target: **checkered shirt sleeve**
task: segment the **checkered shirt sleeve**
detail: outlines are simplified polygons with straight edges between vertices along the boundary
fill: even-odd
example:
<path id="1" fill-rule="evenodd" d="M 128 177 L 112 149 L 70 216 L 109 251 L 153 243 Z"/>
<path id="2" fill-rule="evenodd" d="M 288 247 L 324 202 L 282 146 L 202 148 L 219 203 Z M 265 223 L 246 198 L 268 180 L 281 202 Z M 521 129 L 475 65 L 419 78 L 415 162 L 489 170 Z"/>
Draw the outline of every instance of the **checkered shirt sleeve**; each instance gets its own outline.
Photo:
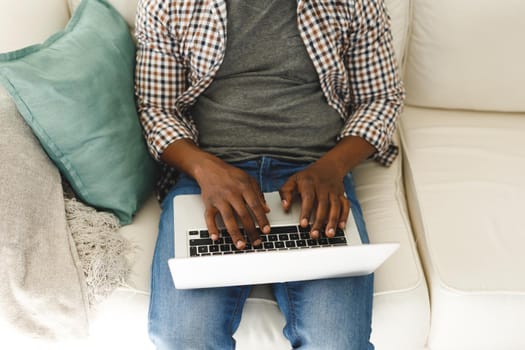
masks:
<path id="1" fill-rule="evenodd" d="M 167 2 L 163 1 L 156 1 L 140 0 L 136 19 L 137 55 L 136 78 L 136 88 L 137 104 L 141 123 L 143 127 L 149 149 L 154 158 L 159 160 L 164 150 L 174 141 L 180 139 L 190 139 L 197 143 L 198 132 L 191 118 L 187 117 L 177 104 L 177 99 L 187 88 L 186 68 L 182 61 L 179 44 L 175 36 L 170 33 L 170 22 L 172 18 L 168 15 Z"/>
<path id="2" fill-rule="evenodd" d="M 398 148 L 392 141 L 396 126 L 396 122 L 402 110 L 405 92 L 402 82 L 399 76 L 390 26 L 390 19 L 383 1 L 373 0 L 355 1 L 355 11 L 353 17 L 349 49 L 346 54 L 346 63 L 349 74 L 350 88 L 351 92 L 350 115 L 340 133 L 340 137 L 352 135 L 362 137 L 375 147 L 377 151 L 373 158 L 385 165 L 390 165 L 398 154 Z"/>

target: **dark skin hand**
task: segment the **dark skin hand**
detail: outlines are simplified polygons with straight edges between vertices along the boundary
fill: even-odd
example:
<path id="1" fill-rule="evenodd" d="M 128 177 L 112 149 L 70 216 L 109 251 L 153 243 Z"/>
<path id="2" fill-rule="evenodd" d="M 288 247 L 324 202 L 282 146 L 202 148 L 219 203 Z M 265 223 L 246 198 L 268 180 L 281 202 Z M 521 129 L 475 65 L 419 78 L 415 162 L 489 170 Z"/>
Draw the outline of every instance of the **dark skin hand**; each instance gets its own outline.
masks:
<path id="1" fill-rule="evenodd" d="M 198 148 L 191 140 L 183 139 L 174 142 L 165 150 L 161 158 L 165 162 L 194 178 L 200 186 L 202 198 L 205 204 L 205 217 L 210 237 L 214 240 L 219 239 L 219 231 L 215 219 L 220 215 L 233 241 L 238 249 L 245 249 L 246 242 L 238 227 L 237 217 L 244 228 L 252 245 L 256 246 L 261 244 L 260 233 L 266 234 L 270 232 L 270 226 L 267 216 L 269 209 L 256 181 L 245 172 Z M 290 177 L 279 191 L 285 212 L 289 210 L 294 196 L 298 195 L 301 199 L 301 211 L 299 222 L 301 226 L 306 227 L 311 217 L 313 221 L 310 236 L 315 239 L 319 237 L 320 230 L 326 223 L 326 236 L 334 237 L 336 227 L 344 228 L 350 208 L 349 203 L 345 196 L 343 181 L 344 176 L 357 165 L 375 152 L 375 148 L 360 137 L 349 136 L 344 138 L 333 148 L 310 166 Z M 261 231 L 257 230 L 256 226 L 260 227 Z"/>
<path id="2" fill-rule="evenodd" d="M 302 227 L 308 226 L 309 218 L 313 220 L 310 232 L 311 239 L 319 239 L 320 231 L 326 224 L 325 232 L 328 237 L 334 237 L 336 228 L 345 228 L 350 206 L 345 194 L 343 179 L 346 174 L 357 165 L 375 152 L 375 148 L 363 139 L 358 137 L 349 136 L 344 138 L 333 148 L 318 160 L 302 171 L 289 178 L 285 184 L 281 187 L 280 192 L 284 209 L 289 211 L 293 195 L 298 194 L 301 199 L 301 211 L 299 222 Z"/>

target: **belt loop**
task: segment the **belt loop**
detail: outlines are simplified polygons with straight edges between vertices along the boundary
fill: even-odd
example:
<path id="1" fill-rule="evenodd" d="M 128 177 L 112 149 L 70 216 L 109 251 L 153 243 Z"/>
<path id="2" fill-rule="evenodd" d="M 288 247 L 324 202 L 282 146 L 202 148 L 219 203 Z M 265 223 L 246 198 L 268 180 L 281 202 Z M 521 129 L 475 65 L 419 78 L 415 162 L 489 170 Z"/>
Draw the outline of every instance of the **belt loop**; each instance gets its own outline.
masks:
<path id="1" fill-rule="evenodd" d="M 257 170 L 258 176 L 258 180 L 257 178 L 260 187 L 263 192 L 265 187 L 264 179 L 266 178 L 267 166 L 268 159 L 265 156 L 261 156 L 263 157 L 258 158 L 258 172 Z"/>

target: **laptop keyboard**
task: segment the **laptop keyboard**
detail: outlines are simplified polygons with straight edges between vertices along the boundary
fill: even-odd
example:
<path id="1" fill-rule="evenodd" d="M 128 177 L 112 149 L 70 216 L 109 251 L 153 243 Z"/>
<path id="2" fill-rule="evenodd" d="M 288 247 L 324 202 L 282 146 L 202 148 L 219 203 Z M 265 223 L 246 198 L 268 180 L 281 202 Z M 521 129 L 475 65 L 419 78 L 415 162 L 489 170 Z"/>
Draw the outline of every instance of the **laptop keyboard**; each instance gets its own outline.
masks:
<path id="1" fill-rule="evenodd" d="M 259 234 L 263 244 L 256 247 L 252 246 L 246 238 L 246 248 L 242 250 L 238 250 L 233 243 L 231 238 L 226 230 L 221 230 L 221 236 L 216 242 L 211 239 L 207 230 L 189 230 L 189 241 L 190 257 L 217 255 L 238 254 L 244 254 L 248 253 L 305 248 L 316 248 L 343 245 L 347 245 L 347 242 L 344 231 L 338 228 L 335 237 L 329 238 L 321 231 L 320 238 L 314 240 L 309 237 L 310 227 L 304 228 L 298 225 L 293 225 L 289 226 L 277 226 L 272 228 L 270 234 Z"/>

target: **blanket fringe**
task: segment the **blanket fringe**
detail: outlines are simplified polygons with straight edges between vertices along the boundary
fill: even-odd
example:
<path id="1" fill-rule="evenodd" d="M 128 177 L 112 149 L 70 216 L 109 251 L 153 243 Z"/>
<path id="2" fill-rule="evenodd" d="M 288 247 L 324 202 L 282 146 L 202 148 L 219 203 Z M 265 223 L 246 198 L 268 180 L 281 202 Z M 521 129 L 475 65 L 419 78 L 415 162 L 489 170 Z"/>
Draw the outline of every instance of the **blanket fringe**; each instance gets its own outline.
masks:
<path id="1" fill-rule="evenodd" d="M 108 296 L 118 287 L 124 284 L 131 270 L 130 262 L 126 256 L 132 251 L 133 245 L 118 232 L 120 225 L 116 216 L 110 213 L 98 211 L 78 201 L 65 189 L 65 206 L 66 216 L 78 253 L 80 263 L 86 279 L 88 300 L 90 307 L 94 307 Z"/>

